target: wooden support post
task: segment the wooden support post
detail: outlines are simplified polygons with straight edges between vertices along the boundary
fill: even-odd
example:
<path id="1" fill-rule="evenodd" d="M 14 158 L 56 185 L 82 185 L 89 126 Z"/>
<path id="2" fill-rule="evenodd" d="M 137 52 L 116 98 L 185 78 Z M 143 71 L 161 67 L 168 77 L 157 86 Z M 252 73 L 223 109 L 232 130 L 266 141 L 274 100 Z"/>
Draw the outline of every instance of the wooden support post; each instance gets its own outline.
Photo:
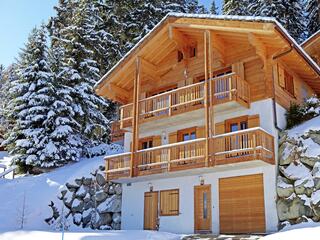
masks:
<path id="1" fill-rule="evenodd" d="M 124 113 L 124 109 L 122 108 L 120 108 L 120 129 L 123 129 L 123 123 Z"/>
<path id="2" fill-rule="evenodd" d="M 209 84 L 208 73 L 208 33 L 206 30 L 204 33 L 204 68 L 205 74 L 204 93 L 204 100 L 205 120 L 205 134 L 206 138 L 205 149 L 205 166 L 208 167 L 209 153 L 209 128 L 209 99 L 208 88 Z"/>
<path id="3" fill-rule="evenodd" d="M 135 163 L 134 165 L 135 158 L 137 154 L 136 153 L 138 149 L 139 133 L 138 125 L 139 119 L 139 106 L 140 78 L 140 66 L 141 64 L 140 57 L 136 57 L 136 65 L 134 83 L 133 105 L 133 110 L 132 131 L 132 149 L 131 153 L 130 170 L 130 177 L 134 177 L 134 173 Z"/>
<path id="4" fill-rule="evenodd" d="M 210 148 L 212 152 L 214 148 L 214 142 L 212 138 L 215 134 L 215 130 L 214 113 L 213 98 L 214 100 L 214 89 L 213 89 L 215 85 L 214 81 L 212 80 L 213 74 L 212 68 L 213 64 L 213 55 L 212 57 L 213 51 L 212 42 L 211 31 L 208 31 L 208 36 L 209 44 L 208 48 L 209 54 L 208 53 L 209 61 L 209 80 L 210 78 L 209 85 L 209 100 L 210 104 L 209 115 L 209 132 L 210 136 L 209 145 L 210 161 L 210 165 L 213 165 L 214 161 L 214 156 L 212 153 L 211 155 Z"/>
<path id="5" fill-rule="evenodd" d="M 172 114 L 172 106 L 171 108 L 172 102 L 172 96 L 173 95 L 169 94 L 168 101 L 169 112 L 169 116 L 173 115 Z"/>

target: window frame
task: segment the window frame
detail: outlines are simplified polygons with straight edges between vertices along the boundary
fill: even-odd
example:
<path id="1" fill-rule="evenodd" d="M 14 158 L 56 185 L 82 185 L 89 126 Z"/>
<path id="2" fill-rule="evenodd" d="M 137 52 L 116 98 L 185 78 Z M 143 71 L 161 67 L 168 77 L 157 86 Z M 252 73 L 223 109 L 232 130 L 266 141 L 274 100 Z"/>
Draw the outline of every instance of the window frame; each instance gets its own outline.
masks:
<path id="1" fill-rule="evenodd" d="M 190 136 L 194 131 L 195 135 L 195 139 L 197 139 L 197 133 L 196 129 L 197 131 L 196 127 L 192 127 L 190 128 L 182 129 L 177 131 L 177 141 L 180 142 L 184 142 L 183 137 L 185 134 L 189 134 Z"/>

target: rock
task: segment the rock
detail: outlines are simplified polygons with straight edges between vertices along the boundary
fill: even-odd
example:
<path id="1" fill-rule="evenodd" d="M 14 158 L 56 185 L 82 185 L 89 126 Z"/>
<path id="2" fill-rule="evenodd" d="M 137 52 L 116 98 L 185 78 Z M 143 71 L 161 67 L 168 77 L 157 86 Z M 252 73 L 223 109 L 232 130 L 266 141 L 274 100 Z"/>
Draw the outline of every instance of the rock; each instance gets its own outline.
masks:
<path id="1" fill-rule="evenodd" d="M 313 192 L 311 196 L 311 206 L 314 212 L 317 217 L 320 217 L 320 190 L 316 190 L 318 191 Z"/>
<path id="2" fill-rule="evenodd" d="M 116 223 L 120 223 L 121 221 L 121 213 L 114 213 L 112 216 L 112 221 Z"/>
<path id="3" fill-rule="evenodd" d="M 83 199 L 84 202 L 86 203 L 90 201 L 90 193 L 89 195 L 88 191 Z"/>
<path id="4" fill-rule="evenodd" d="M 308 196 L 310 196 L 313 190 L 314 185 L 314 181 L 313 180 L 310 175 L 310 177 L 303 179 L 295 181 L 294 186 L 295 193 L 300 195 L 305 194 Z"/>
<path id="5" fill-rule="evenodd" d="M 102 172 L 106 171 L 105 170 L 105 166 L 104 165 L 100 165 L 102 166 L 99 166 L 99 170 Z"/>
<path id="6" fill-rule="evenodd" d="M 109 198 L 108 198 L 98 206 L 98 210 L 100 213 L 111 212 L 121 212 L 121 196 L 117 195 L 114 195 Z"/>
<path id="7" fill-rule="evenodd" d="M 94 207 L 94 203 L 91 201 L 87 201 L 89 202 L 84 202 L 84 208 L 83 206 L 84 210 L 87 210 Z"/>
<path id="8" fill-rule="evenodd" d="M 320 145 L 320 133 L 319 131 L 315 132 L 317 131 L 310 131 L 309 133 L 309 137 L 316 143 Z"/>
<path id="9" fill-rule="evenodd" d="M 79 185 L 74 184 L 76 183 L 71 183 L 67 182 L 66 184 L 66 188 L 67 187 L 69 191 L 74 192 L 79 188 Z"/>
<path id="10" fill-rule="evenodd" d="M 281 166 L 290 164 L 298 158 L 297 147 L 297 146 L 286 141 L 279 147 L 279 163 Z"/>
<path id="11" fill-rule="evenodd" d="M 74 224 L 78 226 L 82 225 L 81 224 L 82 219 L 82 215 L 80 213 L 76 213 L 75 215 L 74 213 L 73 220 Z"/>
<path id="12" fill-rule="evenodd" d="M 291 163 L 286 167 L 284 167 L 280 166 L 279 169 L 286 178 L 290 180 L 296 180 L 303 179 L 307 177 L 311 176 L 311 172 L 309 168 L 308 168 L 303 164 L 299 161 L 295 161 Z"/>
<path id="13" fill-rule="evenodd" d="M 63 190 L 61 190 L 61 191 L 58 196 L 57 196 L 59 200 L 62 200 L 66 194 L 67 192 L 67 190 L 65 189 Z"/>
<path id="14" fill-rule="evenodd" d="M 103 202 L 108 196 L 103 190 L 98 192 L 97 192 L 95 196 L 97 202 Z"/>
<path id="15" fill-rule="evenodd" d="M 121 228 L 121 224 L 119 223 L 112 222 L 111 226 L 113 230 L 120 230 Z"/>
<path id="16" fill-rule="evenodd" d="M 312 167 L 316 164 L 315 163 L 320 161 L 320 159 L 318 158 L 303 156 L 301 156 L 300 159 L 301 162 L 311 167 Z"/>
<path id="17" fill-rule="evenodd" d="M 115 188 L 115 194 L 120 195 L 122 194 L 122 186 L 120 184 L 116 184 L 114 190 Z"/>
<path id="18" fill-rule="evenodd" d="M 88 189 L 88 188 L 83 185 L 81 185 L 81 187 L 77 190 L 75 194 L 77 198 L 83 198 L 87 195 Z"/>
<path id="19" fill-rule="evenodd" d="M 293 186 L 287 179 L 280 176 L 277 179 L 277 192 L 279 197 L 283 197 L 286 198 L 290 196 L 294 191 L 294 187 Z"/>
<path id="20" fill-rule="evenodd" d="M 84 205 L 83 201 L 76 199 L 74 199 L 74 201 L 72 203 L 71 209 L 70 209 L 73 213 L 77 213 L 77 212 L 81 213 L 83 210 Z"/>
<path id="21" fill-rule="evenodd" d="M 106 182 L 105 178 L 102 174 L 98 173 L 96 175 L 96 179 L 97 183 L 101 186 L 104 186 Z"/>
<path id="22" fill-rule="evenodd" d="M 100 213 L 99 216 L 100 214 L 100 218 L 98 224 L 99 226 L 104 225 L 110 225 L 112 221 L 112 217 L 110 213 Z"/>
<path id="23" fill-rule="evenodd" d="M 294 198 L 293 200 L 287 199 L 279 199 L 277 202 L 277 209 L 279 220 L 282 221 L 293 219 L 295 219 L 301 216 L 306 215 L 306 208 L 303 201 L 302 200 L 298 198 Z"/>
<path id="24" fill-rule="evenodd" d="M 112 230 L 112 227 L 109 225 L 103 225 L 102 227 L 101 225 L 99 229 L 102 230 Z"/>
<path id="25" fill-rule="evenodd" d="M 108 191 L 110 195 L 111 193 L 111 195 L 115 194 L 115 189 L 114 185 L 110 185 Z"/>
<path id="26" fill-rule="evenodd" d="M 90 186 L 92 182 L 92 179 L 90 178 L 85 177 L 84 179 L 83 177 L 83 185 L 88 186 Z"/>
<path id="27" fill-rule="evenodd" d="M 82 218 L 83 228 L 89 227 L 88 226 L 88 225 L 90 222 L 91 218 L 91 214 L 92 210 L 90 209 L 86 210 L 82 213 Z"/>
<path id="28" fill-rule="evenodd" d="M 83 178 L 77 178 L 74 180 L 77 185 L 81 186 L 83 183 Z"/>
<path id="29" fill-rule="evenodd" d="M 320 188 L 320 178 L 314 178 L 314 186 L 315 184 L 314 188 L 317 190 L 319 190 Z"/>

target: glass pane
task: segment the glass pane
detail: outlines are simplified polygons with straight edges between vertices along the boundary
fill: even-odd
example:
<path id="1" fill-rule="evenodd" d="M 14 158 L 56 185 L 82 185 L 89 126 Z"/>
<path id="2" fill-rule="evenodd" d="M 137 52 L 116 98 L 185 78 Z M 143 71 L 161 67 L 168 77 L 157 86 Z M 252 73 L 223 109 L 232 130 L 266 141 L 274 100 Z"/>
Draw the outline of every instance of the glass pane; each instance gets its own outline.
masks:
<path id="1" fill-rule="evenodd" d="M 153 146 L 153 142 L 151 141 L 149 141 L 149 148 L 152 148 Z"/>
<path id="2" fill-rule="evenodd" d="M 243 122 L 241 122 L 240 125 L 240 129 L 242 130 L 247 129 L 247 122 L 245 121 Z"/>
<path id="3" fill-rule="evenodd" d="M 194 132 L 193 131 L 190 135 L 190 140 L 196 139 L 196 133 Z"/>
<path id="4" fill-rule="evenodd" d="M 142 149 L 147 149 L 148 147 L 148 142 L 143 142 L 142 145 Z"/>
<path id="5" fill-rule="evenodd" d="M 183 141 L 187 141 L 190 140 L 190 137 L 188 133 L 187 134 L 183 134 Z"/>
<path id="6" fill-rule="evenodd" d="M 230 126 L 230 131 L 233 132 L 240 130 L 238 128 L 238 124 L 236 123 L 232 124 Z"/>
<path id="7" fill-rule="evenodd" d="M 203 219 L 207 219 L 207 192 L 203 192 Z"/>

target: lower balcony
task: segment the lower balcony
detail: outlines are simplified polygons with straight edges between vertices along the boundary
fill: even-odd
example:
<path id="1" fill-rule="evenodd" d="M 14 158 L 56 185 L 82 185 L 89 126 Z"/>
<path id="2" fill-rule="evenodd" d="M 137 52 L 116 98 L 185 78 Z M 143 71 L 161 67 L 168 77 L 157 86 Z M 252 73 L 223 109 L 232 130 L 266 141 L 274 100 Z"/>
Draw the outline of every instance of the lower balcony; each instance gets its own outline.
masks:
<path id="1" fill-rule="evenodd" d="M 206 157 L 206 139 L 204 138 L 170 144 L 137 151 L 134 155 L 134 161 L 131 165 L 131 152 L 106 157 L 106 171 L 107 179 L 111 180 L 114 179 L 136 177 L 148 175 L 187 170 L 189 169 L 214 167 L 214 166 L 259 160 L 270 164 L 274 164 L 274 137 L 262 129 L 258 127 L 225 134 L 217 135 L 209 139 L 209 153 Z"/>

